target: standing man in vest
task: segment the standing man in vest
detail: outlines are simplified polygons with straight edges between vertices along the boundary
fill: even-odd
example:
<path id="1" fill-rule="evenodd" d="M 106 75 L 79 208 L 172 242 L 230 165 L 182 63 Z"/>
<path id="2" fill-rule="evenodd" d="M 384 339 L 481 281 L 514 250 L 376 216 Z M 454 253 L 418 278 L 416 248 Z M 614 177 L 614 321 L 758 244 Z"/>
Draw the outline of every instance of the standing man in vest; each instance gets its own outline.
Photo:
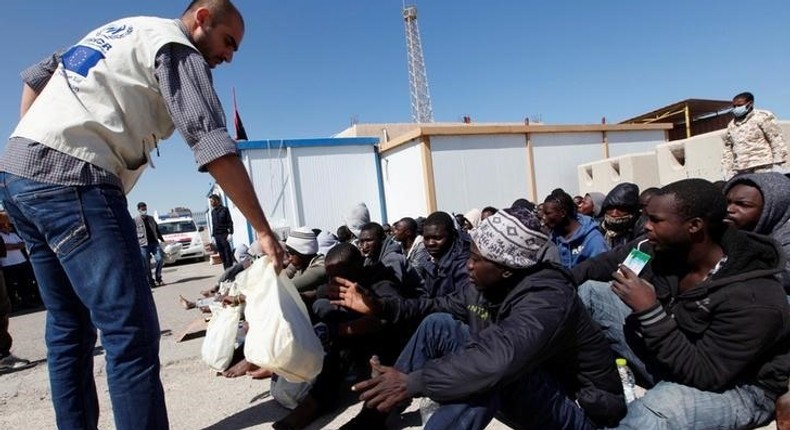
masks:
<path id="1" fill-rule="evenodd" d="M 147 214 L 147 205 L 144 201 L 137 204 L 138 214 L 134 219 L 136 227 L 137 236 L 143 259 L 143 265 L 149 284 L 152 288 L 163 284 L 162 275 L 162 269 L 164 262 L 163 253 L 160 244 L 164 239 L 154 218 Z M 154 255 L 155 267 L 154 271 L 155 278 L 151 276 L 150 257 Z"/>
<path id="2" fill-rule="evenodd" d="M 116 429 L 165 429 L 169 426 L 160 374 L 159 350 L 160 328 L 153 298 L 145 275 L 140 269 L 140 249 L 125 195 L 135 183 L 160 140 L 169 137 L 177 128 L 193 151 L 197 169 L 209 172 L 250 222 L 264 251 L 279 265 L 283 256 L 257 199 L 246 170 L 237 155 L 236 143 L 228 134 L 222 107 L 212 85 L 211 68 L 232 60 L 245 32 L 242 14 L 227 0 L 193 0 L 178 20 L 149 17 L 123 18 L 92 31 L 75 45 L 23 71 L 22 116 L 0 159 L 0 198 L 27 245 L 47 310 L 46 336 L 51 394 L 59 429 L 96 429 L 99 411 L 93 368 L 93 357 L 98 328 L 106 354 L 106 370 Z"/>
<path id="3" fill-rule="evenodd" d="M 232 249 L 228 240 L 229 235 L 233 235 L 233 222 L 228 208 L 222 205 L 220 201 L 220 197 L 216 194 L 212 194 L 209 198 L 211 207 L 212 231 L 212 236 L 225 270 L 232 267 L 234 263 L 234 258 Z"/>

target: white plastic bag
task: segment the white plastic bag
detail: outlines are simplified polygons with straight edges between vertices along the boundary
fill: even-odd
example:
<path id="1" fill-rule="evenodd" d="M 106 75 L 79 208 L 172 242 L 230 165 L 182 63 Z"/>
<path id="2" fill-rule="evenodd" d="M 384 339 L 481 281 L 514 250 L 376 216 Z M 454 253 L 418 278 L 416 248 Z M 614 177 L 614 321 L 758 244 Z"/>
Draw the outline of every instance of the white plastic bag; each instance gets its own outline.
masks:
<path id="1" fill-rule="evenodd" d="M 268 256 L 256 260 L 251 266 L 236 277 L 236 282 L 240 290 L 246 297 L 245 317 L 249 325 L 244 351 L 246 360 L 258 366 L 272 371 L 292 383 L 308 382 L 312 380 L 320 373 L 323 363 L 324 349 L 314 331 L 305 306 L 294 285 L 287 279 L 278 277 Z"/>
<path id="2" fill-rule="evenodd" d="M 206 332 L 206 336 L 203 342 L 201 352 L 203 361 L 211 368 L 218 371 L 225 371 L 231 362 L 233 357 L 238 329 L 242 309 L 238 306 L 222 306 L 222 304 L 215 302 L 210 305 L 212 316 L 208 324 Z"/>

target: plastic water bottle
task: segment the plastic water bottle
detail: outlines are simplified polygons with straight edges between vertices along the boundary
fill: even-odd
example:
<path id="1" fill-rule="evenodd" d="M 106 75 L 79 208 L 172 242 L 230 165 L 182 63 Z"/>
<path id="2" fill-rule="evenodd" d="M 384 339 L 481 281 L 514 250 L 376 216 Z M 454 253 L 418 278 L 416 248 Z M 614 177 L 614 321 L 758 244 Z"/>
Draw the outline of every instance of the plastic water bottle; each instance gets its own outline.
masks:
<path id="1" fill-rule="evenodd" d="M 627 364 L 627 360 L 623 358 L 619 358 L 615 359 L 617 370 L 621 380 L 626 403 L 629 403 L 635 400 L 635 381 L 632 373 Z"/>

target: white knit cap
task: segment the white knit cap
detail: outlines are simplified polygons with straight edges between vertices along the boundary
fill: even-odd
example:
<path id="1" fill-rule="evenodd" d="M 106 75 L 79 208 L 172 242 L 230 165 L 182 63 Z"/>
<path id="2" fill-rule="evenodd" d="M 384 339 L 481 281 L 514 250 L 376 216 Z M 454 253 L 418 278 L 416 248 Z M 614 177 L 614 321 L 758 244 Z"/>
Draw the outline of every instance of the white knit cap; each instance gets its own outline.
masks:
<path id="1" fill-rule="evenodd" d="M 310 229 L 306 227 L 300 227 L 290 231 L 289 235 L 286 241 L 286 246 L 292 249 L 302 255 L 313 255 L 318 253 L 318 244 L 315 233 Z"/>

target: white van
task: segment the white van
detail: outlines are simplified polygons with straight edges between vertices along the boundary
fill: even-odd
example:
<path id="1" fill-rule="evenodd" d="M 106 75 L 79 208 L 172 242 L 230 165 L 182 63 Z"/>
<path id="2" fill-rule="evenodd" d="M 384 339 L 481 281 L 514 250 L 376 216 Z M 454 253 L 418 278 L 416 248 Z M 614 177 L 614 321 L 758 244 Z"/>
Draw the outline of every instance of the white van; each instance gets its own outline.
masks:
<path id="1" fill-rule="evenodd" d="M 165 242 L 175 242 L 182 245 L 180 256 L 177 261 L 188 260 L 186 259 L 205 260 L 206 253 L 201 235 L 194 221 L 191 217 L 167 217 L 156 220 Z"/>

